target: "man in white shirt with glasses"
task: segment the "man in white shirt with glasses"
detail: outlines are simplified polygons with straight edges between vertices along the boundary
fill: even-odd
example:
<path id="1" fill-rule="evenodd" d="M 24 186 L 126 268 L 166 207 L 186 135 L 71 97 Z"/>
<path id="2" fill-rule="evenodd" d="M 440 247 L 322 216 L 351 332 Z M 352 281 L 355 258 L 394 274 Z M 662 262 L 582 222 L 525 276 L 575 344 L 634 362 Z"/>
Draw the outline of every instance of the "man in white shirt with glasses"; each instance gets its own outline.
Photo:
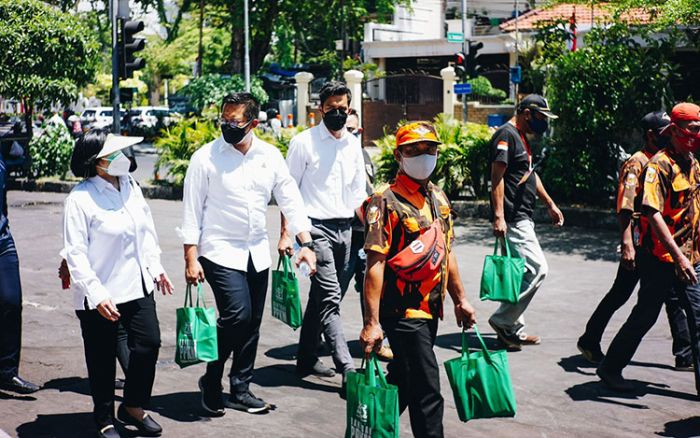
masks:
<path id="1" fill-rule="evenodd" d="M 301 195 L 278 149 L 256 137 L 253 131 L 258 123 L 259 105 L 251 93 L 233 93 L 223 99 L 220 121 L 222 136 L 193 153 L 184 183 L 184 218 L 180 232 L 184 245 L 187 283 L 192 284 L 207 280 L 213 290 L 218 310 L 218 360 L 208 364 L 206 374 L 199 379 L 203 408 L 213 416 L 222 416 L 226 407 L 250 413 L 263 413 L 271 406 L 252 394 L 249 388 L 256 355 L 271 263 L 266 222 L 267 207 L 272 195 L 289 221 L 289 227 L 301 246 L 297 263 L 306 262 L 315 274 L 316 258 L 311 248 L 310 224 Z M 231 396 L 223 401 L 221 383 L 225 363 L 233 352 L 233 363 L 229 375 Z"/>

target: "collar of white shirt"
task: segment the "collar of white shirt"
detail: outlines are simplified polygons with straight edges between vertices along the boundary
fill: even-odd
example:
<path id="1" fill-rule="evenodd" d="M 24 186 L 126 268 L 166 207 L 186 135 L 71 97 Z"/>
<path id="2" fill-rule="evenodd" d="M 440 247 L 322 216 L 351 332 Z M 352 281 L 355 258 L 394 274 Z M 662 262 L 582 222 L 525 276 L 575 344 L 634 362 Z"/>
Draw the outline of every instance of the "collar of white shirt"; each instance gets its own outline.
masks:
<path id="1" fill-rule="evenodd" d="M 215 146 L 218 147 L 219 151 L 225 153 L 233 153 L 241 156 L 248 155 L 255 152 L 256 149 L 259 149 L 257 144 L 261 141 L 255 134 L 253 130 L 250 134 L 252 138 L 252 142 L 250 147 L 246 153 L 244 154 L 238 150 L 235 146 L 228 143 L 224 140 L 223 135 L 217 138 Z"/>
<path id="2" fill-rule="evenodd" d="M 322 120 L 319 124 L 319 133 L 322 140 L 330 139 L 341 142 L 340 141 L 344 142 L 347 140 L 346 136 L 350 134 L 347 131 L 344 127 L 340 130 L 341 134 L 339 138 L 334 136 L 326 126 Z"/>

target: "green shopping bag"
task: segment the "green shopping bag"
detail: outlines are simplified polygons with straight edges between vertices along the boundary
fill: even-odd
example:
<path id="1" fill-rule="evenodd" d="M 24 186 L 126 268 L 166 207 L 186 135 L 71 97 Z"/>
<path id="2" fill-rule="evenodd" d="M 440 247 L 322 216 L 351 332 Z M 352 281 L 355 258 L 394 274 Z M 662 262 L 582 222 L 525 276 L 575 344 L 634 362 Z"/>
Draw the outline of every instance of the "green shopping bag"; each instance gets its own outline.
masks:
<path id="1" fill-rule="evenodd" d="M 185 294 L 184 307 L 176 309 L 176 345 L 175 362 L 182 368 L 202 362 L 210 362 L 218 359 L 217 327 L 215 309 L 206 307 L 202 290 L 202 284 L 197 285 L 197 301 L 195 306 L 192 305 L 192 286 L 188 285 Z M 202 303 L 200 308 L 200 298 Z"/>
<path id="2" fill-rule="evenodd" d="M 525 262 L 523 258 L 511 256 L 510 242 L 504 237 L 496 239 L 493 255 L 486 256 L 483 267 L 481 280 L 480 297 L 481 300 L 488 300 L 513 303 L 518 303 Z M 501 238 L 506 249 L 506 255 L 498 255 L 498 249 Z"/>
<path id="3" fill-rule="evenodd" d="M 279 258 L 277 269 L 272 271 L 272 316 L 288 325 L 295 330 L 302 325 L 302 314 L 298 281 L 292 268 L 292 263 L 289 255 L 285 255 Z M 283 270 L 279 270 L 281 263 L 283 266 Z"/>
<path id="4" fill-rule="evenodd" d="M 503 350 L 489 352 L 475 324 L 474 329 L 482 347 L 481 351 L 469 352 L 466 339 L 466 332 L 462 331 L 462 352 L 461 357 L 449 360 L 444 363 L 453 394 L 459 417 L 461 421 L 466 422 L 472 419 L 500 417 L 514 417 L 516 412 L 516 403 L 508 367 L 507 352 Z"/>
<path id="5" fill-rule="evenodd" d="M 394 385 L 388 384 L 377 358 L 372 352 L 363 372 L 351 372 L 347 374 L 346 411 L 347 422 L 345 438 L 399 438 L 399 415 L 398 388 Z"/>

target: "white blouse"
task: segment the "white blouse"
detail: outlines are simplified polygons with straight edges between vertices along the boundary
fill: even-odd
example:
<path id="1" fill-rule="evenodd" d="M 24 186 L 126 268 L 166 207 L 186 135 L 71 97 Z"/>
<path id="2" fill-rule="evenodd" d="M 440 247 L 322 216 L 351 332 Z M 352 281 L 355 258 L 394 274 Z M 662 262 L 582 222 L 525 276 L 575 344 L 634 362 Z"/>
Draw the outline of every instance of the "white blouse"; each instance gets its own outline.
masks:
<path id="1" fill-rule="evenodd" d="M 150 294 L 154 288 L 154 282 L 164 271 L 160 261 L 160 250 L 150 209 L 139 187 L 131 176 L 119 177 L 120 191 L 116 190 L 109 182 L 97 175 L 78 184 L 65 200 L 64 219 L 64 253 L 69 268 L 74 292 L 74 309 L 83 310 L 86 302 L 90 310 L 109 297 L 115 305 L 145 297 L 143 285 Z"/>

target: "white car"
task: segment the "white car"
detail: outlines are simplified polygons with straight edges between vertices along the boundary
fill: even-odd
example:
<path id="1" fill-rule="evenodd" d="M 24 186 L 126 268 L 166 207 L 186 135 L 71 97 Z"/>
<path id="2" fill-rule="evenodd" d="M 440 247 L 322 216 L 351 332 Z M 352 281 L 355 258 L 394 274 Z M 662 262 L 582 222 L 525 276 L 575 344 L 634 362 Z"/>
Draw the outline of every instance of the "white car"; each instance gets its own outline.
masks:
<path id="1" fill-rule="evenodd" d="M 132 128 L 152 128 L 156 126 L 160 118 L 164 126 L 169 126 L 177 121 L 181 118 L 181 115 L 165 107 L 144 106 L 142 107 L 135 107 L 129 111 L 129 122 Z"/>
<path id="2" fill-rule="evenodd" d="M 82 113 L 80 118 L 83 129 L 96 128 L 103 128 L 111 126 L 113 122 L 113 107 L 91 107 L 85 109 Z M 124 115 L 124 111 L 123 108 L 120 112 L 120 120 Z"/>

